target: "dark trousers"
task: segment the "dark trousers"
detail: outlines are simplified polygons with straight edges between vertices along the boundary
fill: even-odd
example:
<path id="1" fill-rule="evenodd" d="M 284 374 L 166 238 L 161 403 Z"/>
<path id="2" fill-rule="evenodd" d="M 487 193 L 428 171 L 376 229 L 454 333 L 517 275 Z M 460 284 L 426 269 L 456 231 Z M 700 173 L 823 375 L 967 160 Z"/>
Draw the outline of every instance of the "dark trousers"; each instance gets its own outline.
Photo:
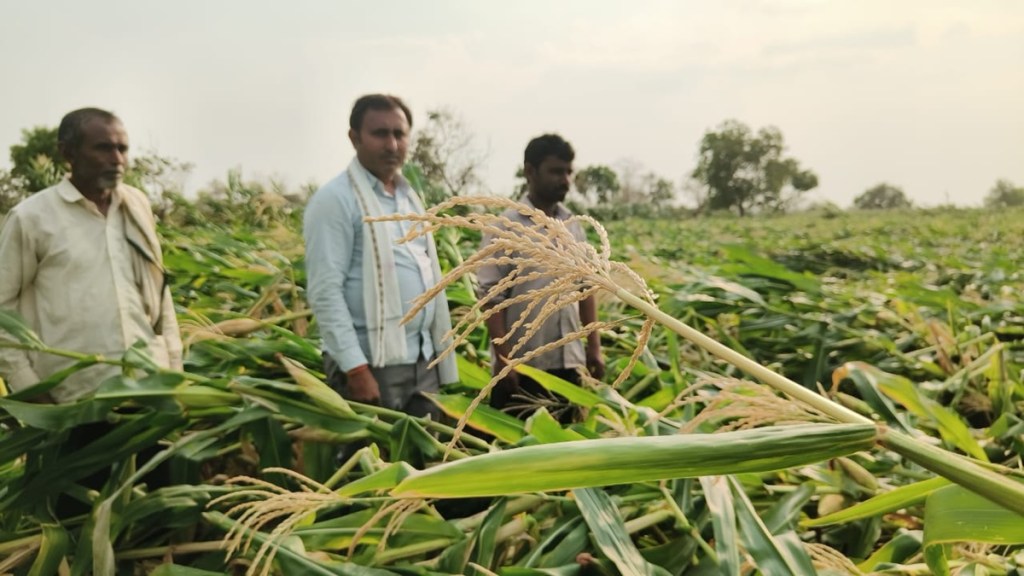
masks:
<path id="1" fill-rule="evenodd" d="M 429 416 L 435 421 L 439 420 L 441 413 L 439 408 L 422 393 L 437 393 L 439 389 L 439 373 L 436 367 L 428 369 L 429 360 L 421 359 L 417 363 L 380 367 L 371 367 L 370 369 L 379 386 L 382 407 L 419 417 Z M 344 398 L 348 398 L 347 377 L 330 355 L 324 353 L 324 366 L 328 384 Z"/>

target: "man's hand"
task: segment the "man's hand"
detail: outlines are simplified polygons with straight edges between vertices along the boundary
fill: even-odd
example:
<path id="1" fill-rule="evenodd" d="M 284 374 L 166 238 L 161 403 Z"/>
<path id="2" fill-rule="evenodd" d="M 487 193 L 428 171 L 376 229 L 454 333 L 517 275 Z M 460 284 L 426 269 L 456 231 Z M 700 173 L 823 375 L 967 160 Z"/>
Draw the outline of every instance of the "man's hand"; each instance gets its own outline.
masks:
<path id="1" fill-rule="evenodd" d="M 587 369 L 591 377 L 592 377 L 598 380 L 603 380 L 606 372 L 605 362 L 602 355 L 599 352 L 595 354 L 587 354 Z"/>
<path id="2" fill-rule="evenodd" d="M 379 405 L 381 400 L 379 387 L 378 383 L 370 370 L 366 369 L 359 370 L 358 368 L 347 374 L 347 383 L 348 399 L 362 403 Z"/>
<path id="3" fill-rule="evenodd" d="M 496 408 L 503 408 L 511 401 L 511 397 L 519 391 L 519 376 L 517 372 L 513 371 L 497 382 L 490 395 L 490 406 Z M 492 370 L 492 377 L 497 375 L 506 367 L 506 363 L 503 357 L 499 355 L 493 363 Z"/>

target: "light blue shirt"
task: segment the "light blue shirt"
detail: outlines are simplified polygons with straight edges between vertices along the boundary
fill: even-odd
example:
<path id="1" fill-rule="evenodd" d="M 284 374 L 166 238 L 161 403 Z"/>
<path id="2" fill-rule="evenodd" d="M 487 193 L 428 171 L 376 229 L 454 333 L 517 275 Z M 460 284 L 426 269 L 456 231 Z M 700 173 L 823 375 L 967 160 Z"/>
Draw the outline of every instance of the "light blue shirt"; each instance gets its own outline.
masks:
<path id="1" fill-rule="evenodd" d="M 319 188 L 305 208 L 303 233 L 306 246 L 307 298 L 316 317 L 325 350 L 345 372 L 368 362 L 370 352 L 364 296 L 363 253 L 363 215 L 356 200 L 346 171 Z M 398 245 L 397 240 L 404 236 L 412 224 L 404 222 L 388 222 L 391 237 L 398 284 L 404 314 L 411 308 L 411 302 L 439 280 L 423 263 L 429 263 L 427 239 L 422 236 L 411 242 Z M 421 357 L 431 359 L 435 352 L 427 319 L 433 318 L 435 303 L 432 301 L 405 326 L 407 352 L 406 363 L 414 363 Z M 414 192 L 406 180 L 399 175 L 394 196 L 388 194 L 380 180 L 364 169 L 384 215 L 409 213 L 415 211 L 415 205 L 409 198 Z"/>

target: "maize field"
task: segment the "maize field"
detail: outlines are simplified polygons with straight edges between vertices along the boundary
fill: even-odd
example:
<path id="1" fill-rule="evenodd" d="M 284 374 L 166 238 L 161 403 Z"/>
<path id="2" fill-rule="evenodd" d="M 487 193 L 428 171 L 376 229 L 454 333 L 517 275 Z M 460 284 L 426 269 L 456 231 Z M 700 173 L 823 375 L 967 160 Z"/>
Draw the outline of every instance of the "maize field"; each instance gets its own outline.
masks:
<path id="1" fill-rule="evenodd" d="M 344 400 L 324 384 L 316 322 L 305 302 L 300 218 L 294 213 L 267 214 L 257 222 L 167 224 L 161 230 L 186 351 L 185 373 L 160 370 L 137 348 L 117 359 L 50 349 L 11 315 L 0 312 L 0 329 L 11 334 L 6 344 L 75 357 L 77 369 L 103 361 L 124 365 L 124 376 L 103 382 L 95 394 L 71 405 L 39 405 L 9 394 L 0 399 L 0 574 L 200 576 L 218 574 L 381 576 L 466 574 L 480 576 L 901 574 L 1023 575 L 1024 555 L 1024 212 L 957 209 L 886 213 L 808 213 L 747 219 L 619 220 L 592 231 L 590 248 L 554 249 L 531 259 L 597 294 L 608 377 L 579 386 L 518 366 L 581 410 L 578 422 L 562 426 L 556 415 L 566 407 L 542 402 L 526 422 L 491 409 L 481 399 L 491 380 L 488 340 L 473 287 L 472 258 L 494 202 L 469 200 L 440 206 L 427 217 L 439 248 L 453 320 L 464 328 L 455 349 L 462 381 L 433 398 L 448 417 L 439 423 Z M 339 445 L 359 446 L 340 459 Z"/>

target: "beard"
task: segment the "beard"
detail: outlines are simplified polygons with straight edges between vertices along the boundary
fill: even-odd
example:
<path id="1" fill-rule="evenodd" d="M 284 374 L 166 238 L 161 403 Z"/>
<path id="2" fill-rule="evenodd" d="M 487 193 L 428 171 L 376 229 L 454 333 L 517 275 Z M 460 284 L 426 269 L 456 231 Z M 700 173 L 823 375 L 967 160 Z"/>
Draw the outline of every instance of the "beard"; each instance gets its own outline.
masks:
<path id="1" fill-rule="evenodd" d="M 116 188 L 120 184 L 123 179 L 122 175 L 105 174 L 98 177 L 96 182 L 99 187 L 104 190 Z"/>

